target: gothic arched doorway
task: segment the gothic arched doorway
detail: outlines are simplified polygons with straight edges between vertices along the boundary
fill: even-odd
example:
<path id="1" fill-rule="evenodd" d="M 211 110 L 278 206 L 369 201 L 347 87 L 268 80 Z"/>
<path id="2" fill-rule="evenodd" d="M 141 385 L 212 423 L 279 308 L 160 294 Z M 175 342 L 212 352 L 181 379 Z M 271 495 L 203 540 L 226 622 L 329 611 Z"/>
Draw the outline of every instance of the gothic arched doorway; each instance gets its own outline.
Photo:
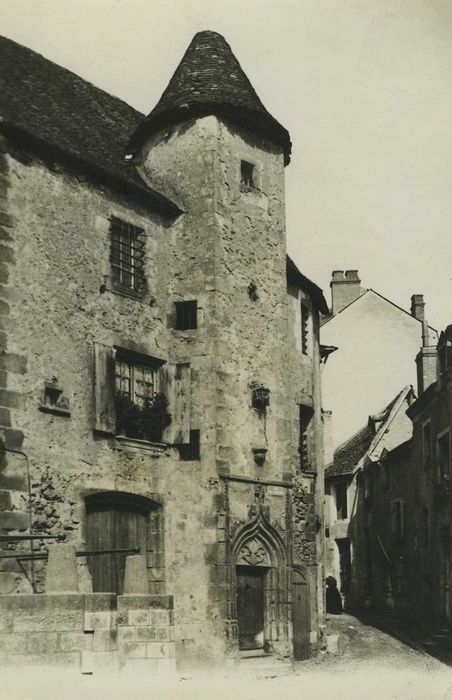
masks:
<path id="1" fill-rule="evenodd" d="M 275 643 L 287 641 L 287 603 L 288 599 L 285 545 L 279 533 L 266 519 L 262 513 L 242 526 L 236 534 L 232 548 L 234 615 L 237 621 L 239 650 L 263 649 L 268 652 L 274 650 Z"/>

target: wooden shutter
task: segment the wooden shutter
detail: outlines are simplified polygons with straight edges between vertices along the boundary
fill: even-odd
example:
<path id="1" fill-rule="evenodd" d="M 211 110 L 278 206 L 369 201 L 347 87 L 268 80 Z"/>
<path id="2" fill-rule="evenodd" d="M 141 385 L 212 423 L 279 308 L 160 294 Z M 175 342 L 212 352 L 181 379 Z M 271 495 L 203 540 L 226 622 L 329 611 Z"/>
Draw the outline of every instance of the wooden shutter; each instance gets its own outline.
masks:
<path id="1" fill-rule="evenodd" d="M 164 440 L 171 444 L 188 444 L 190 441 L 190 416 L 191 394 L 191 368 L 189 363 L 181 363 L 173 365 L 164 365 L 161 369 L 161 382 L 162 392 L 167 398 L 169 406 L 168 409 L 172 417 L 171 423 L 165 431 L 164 436 Z"/>
<path id="2" fill-rule="evenodd" d="M 295 569 L 293 572 L 292 593 L 292 613 L 293 635 L 293 644 L 294 658 L 297 660 L 303 660 L 309 658 L 310 654 L 310 605 L 309 586 L 307 578 L 305 574 Z"/>
<path id="3" fill-rule="evenodd" d="M 116 432 L 115 399 L 115 348 L 98 343 L 94 343 L 94 406 L 93 427 L 96 431 L 113 434 Z"/>

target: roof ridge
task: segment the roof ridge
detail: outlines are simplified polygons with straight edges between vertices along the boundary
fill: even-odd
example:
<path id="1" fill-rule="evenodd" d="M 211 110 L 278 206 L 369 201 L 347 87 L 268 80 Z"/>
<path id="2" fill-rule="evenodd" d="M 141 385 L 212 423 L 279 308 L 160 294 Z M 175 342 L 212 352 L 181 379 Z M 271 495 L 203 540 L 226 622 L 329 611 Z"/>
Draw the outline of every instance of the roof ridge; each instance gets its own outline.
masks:
<path id="1" fill-rule="evenodd" d="M 60 71 L 70 75 L 77 80 L 92 87 L 97 91 L 115 100 L 136 113 L 139 117 L 144 118 L 145 114 L 132 106 L 122 98 L 105 90 L 88 79 L 82 76 L 70 69 L 45 56 L 40 52 L 10 38 L 0 34 L 0 42 L 5 41 L 19 47 L 30 54 L 39 57 L 44 62 L 53 66 Z"/>

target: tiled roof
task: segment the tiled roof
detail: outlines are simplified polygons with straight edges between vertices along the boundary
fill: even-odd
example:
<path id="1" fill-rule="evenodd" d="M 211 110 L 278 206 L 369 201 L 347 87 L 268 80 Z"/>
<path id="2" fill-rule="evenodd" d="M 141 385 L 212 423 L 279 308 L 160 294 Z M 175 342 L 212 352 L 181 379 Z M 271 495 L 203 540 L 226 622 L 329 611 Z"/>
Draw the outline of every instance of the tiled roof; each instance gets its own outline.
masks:
<path id="1" fill-rule="evenodd" d="M 325 475 L 327 477 L 350 474 L 354 472 L 359 462 L 368 452 L 372 453 L 379 438 L 387 428 L 388 422 L 394 411 L 400 411 L 400 401 L 409 399 L 413 392 L 411 386 L 405 386 L 396 396 L 379 414 L 369 416 L 368 424 L 362 428 L 350 438 L 335 450 L 334 455 L 333 463 L 326 468 Z M 373 443 L 375 437 L 375 443 Z"/>
<path id="2" fill-rule="evenodd" d="M 146 187 L 134 168 L 124 160 L 129 138 L 143 119 L 143 115 L 116 97 L 112 96 L 64 68 L 48 60 L 39 54 L 5 37 L 0 37 L 0 115 L 3 130 L 7 136 L 15 136 L 21 143 L 38 148 L 49 157 L 57 158 L 62 155 L 110 183 L 120 185 L 123 194 L 133 195 L 163 214 L 175 215 L 180 212 L 175 205 L 162 195 Z"/>
<path id="3" fill-rule="evenodd" d="M 367 425 L 359 431 L 348 440 L 335 450 L 333 463 L 325 470 L 325 476 L 328 477 L 349 474 L 353 473 L 358 462 L 366 453 L 370 446 L 375 434 L 371 426 Z"/>
<path id="4" fill-rule="evenodd" d="M 131 152 L 135 152 L 149 135 L 161 129 L 197 116 L 203 116 L 212 114 L 223 117 L 258 134 L 283 147 L 286 165 L 290 160 L 291 144 L 288 131 L 271 116 L 262 103 L 227 42 L 220 34 L 212 31 L 202 31 L 195 35 L 157 105 L 138 128 L 130 143 Z"/>

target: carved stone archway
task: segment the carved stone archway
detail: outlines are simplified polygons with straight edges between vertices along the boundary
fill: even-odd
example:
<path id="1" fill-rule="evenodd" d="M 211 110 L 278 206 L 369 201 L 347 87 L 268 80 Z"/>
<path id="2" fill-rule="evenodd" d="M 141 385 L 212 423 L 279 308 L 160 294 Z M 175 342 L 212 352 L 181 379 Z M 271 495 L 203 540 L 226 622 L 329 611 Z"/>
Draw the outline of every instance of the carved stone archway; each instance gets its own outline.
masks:
<path id="1" fill-rule="evenodd" d="M 287 645 L 289 620 L 288 611 L 289 602 L 288 577 L 286 545 L 281 535 L 269 521 L 261 509 L 254 516 L 239 527 L 234 535 L 230 550 L 231 576 L 231 613 L 232 619 L 237 625 L 237 572 L 239 568 L 242 572 L 246 566 L 252 569 L 262 568 L 264 585 L 264 649 L 269 652 L 280 650 Z"/>

